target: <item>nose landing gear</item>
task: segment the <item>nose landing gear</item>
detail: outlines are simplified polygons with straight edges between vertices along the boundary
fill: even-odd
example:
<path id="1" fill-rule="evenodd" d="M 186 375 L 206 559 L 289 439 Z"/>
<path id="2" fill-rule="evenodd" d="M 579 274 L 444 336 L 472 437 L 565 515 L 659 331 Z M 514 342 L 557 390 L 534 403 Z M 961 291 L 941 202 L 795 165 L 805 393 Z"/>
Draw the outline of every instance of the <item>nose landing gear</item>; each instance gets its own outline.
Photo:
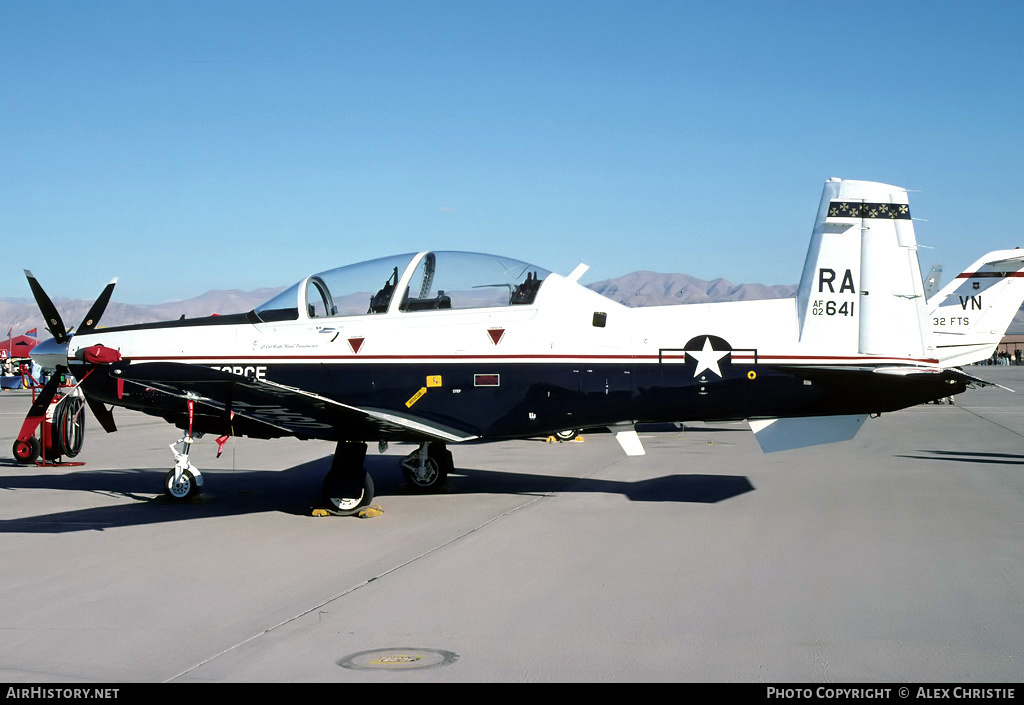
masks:
<path id="1" fill-rule="evenodd" d="M 203 482 L 201 473 L 189 462 L 189 453 L 191 446 L 195 439 L 190 433 L 186 433 L 183 437 L 169 446 L 175 458 L 175 467 L 166 474 L 164 481 L 164 493 L 171 500 L 180 502 L 192 500 L 200 493 Z M 182 443 L 182 452 L 178 452 L 175 447 L 177 443 Z"/>

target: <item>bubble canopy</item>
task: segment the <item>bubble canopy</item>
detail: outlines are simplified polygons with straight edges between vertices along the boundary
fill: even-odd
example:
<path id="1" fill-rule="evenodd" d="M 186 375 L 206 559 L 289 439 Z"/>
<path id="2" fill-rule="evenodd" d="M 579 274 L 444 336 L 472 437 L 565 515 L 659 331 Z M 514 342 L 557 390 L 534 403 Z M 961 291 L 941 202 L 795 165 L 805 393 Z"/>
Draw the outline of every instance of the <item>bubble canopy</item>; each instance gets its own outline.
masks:
<path id="1" fill-rule="evenodd" d="M 453 251 L 432 251 L 392 256 L 341 267 L 309 276 L 255 309 L 254 313 L 264 322 L 305 318 L 325 318 L 439 310 L 482 308 L 532 304 L 539 288 L 550 271 L 516 260 L 488 254 Z"/>

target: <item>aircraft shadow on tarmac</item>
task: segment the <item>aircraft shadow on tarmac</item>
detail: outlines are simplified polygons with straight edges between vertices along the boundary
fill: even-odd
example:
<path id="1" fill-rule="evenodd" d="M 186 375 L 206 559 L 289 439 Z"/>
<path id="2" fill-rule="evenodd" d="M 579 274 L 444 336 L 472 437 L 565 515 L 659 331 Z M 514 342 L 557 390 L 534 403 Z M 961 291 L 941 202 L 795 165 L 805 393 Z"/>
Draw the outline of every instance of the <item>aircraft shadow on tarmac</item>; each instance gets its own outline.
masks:
<path id="1" fill-rule="evenodd" d="M 4 490 L 48 489 L 87 492 L 135 501 L 116 505 L 72 510 L 15 519 L 0 520 L 0 533 L 63 533 L 195 519 L 272 512 L 308 516 L 318 503 L 321 480 L 329 467 L 331 456 L 278 471 L 226 470 L 205 470 L 206 485 L 199 501 L 176 505 L 160 495 L 154 498 L 154 488 L 160 487 L 167 468 L 150 468 L 131 470 L 71 470 L 62 474 L 8 474 L 11 468 L 26 470 L 25 466 L 0 461 L 0 499 Z M 554 492 L 619 493 L 636 502 L 717 503 L 755 489 L 744 476 L 692 474 L 677 474 L 631 482 L 461 468 L 456 468 L 449 478 L 445 494 L 463 495 L 482 494 L 542 495 Z M 366 467 L 374 478 L 376 501 L 391 496 L 416 494 L 407 488 L 395 455 L 366 458 Z"/>
<path id="2" fill-rule="evenodd" d="M 949 461 L 965 463 L 979 463 L 1013 465 L 1024 464 L 1024 454 L 997 453 L 991 452 L 954 451 L 938 450 L 921 450 L 917 452 L 929 455 L 899 455 L 895 457 L 933 461 Z"/>

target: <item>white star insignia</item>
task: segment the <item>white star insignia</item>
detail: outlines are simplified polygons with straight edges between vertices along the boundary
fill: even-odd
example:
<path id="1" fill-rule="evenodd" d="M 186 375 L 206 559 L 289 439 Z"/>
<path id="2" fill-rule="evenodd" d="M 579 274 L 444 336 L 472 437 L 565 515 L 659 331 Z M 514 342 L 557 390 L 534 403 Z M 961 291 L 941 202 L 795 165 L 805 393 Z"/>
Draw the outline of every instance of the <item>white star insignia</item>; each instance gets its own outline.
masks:
<path id="1" fill-rule="evenodd" d="M 712 372 L 721 378 L 722 376 L 718 362 L 724 357 L 729 354 L 730 350 L 719 351 L 712 348 L 709 337 L 706 337 L 702 350 L 698 351 L 686 351 L 686 354 L 692 357 L 697 363 L 693 377 L 696 377 L 705 370 Z"/>

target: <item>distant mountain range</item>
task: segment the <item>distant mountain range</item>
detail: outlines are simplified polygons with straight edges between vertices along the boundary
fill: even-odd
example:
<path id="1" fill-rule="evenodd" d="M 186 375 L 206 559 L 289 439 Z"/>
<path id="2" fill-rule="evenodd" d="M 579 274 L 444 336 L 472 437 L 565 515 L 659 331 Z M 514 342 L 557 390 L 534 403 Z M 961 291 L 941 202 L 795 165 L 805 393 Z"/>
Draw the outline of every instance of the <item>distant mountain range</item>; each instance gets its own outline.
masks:
<path id="1" fill-rule="evenodd" d="M 236 290 L 212 290 L 192 299 L 168 303 L 148 305 L 135 305 L 111 301 L 103 315 L 101 325 L 107 327 L 176 319 L 183 315 L 187 318 L 208 316 L 215 313 L 222 314 L 245 312 L 268 300 L 281 291 L 283 288 L 264 288 L 248 292 Z M 44 332 L 45 324 L 36 304 L 32 299 L 0 299 L 0 328 L 12 328 L 15 336 L 37 327 L 40 340 L 49 336 Z M 77 326 L 85 316 L 93 302 L 84 300 L 54 299 L 55 304 L 66 326 Z M 0 331 L 0 336 L 6 335 L 6 331 Z"/>
<path id="2" fill-rule="evenodd" d="M 684 274 L 669 274 L 641 271 L 589 284 L 589 288 L 611 299 L 632 307 L 780 298 L 792 296 L 796 289 L 795 285 L 735 284 L 720 278 L 708 281 Z M 262 288 L 254 291 L 213 290 L 192 299 L 155 305 L 134 305 L 111 301 L 101 321 L 105 327 L 177 319 L 183 315 L 188 318 L 248 311 L 275 296 L 284 288 Z M 5 333 L 1 328 L 12 328 L 15 336 L 37 327 L 40 340 L 47 337 L 43 320 L 34 301 L 30 299 L 0 299 L 0 337 Z M 77 325 L 88 311 L 93 301 L 57 299 L 55 303 L 66 325 Z M 1024 310 L 1018 313 L 1010 327 L 1009 333 L 1024 332 Z"/>
<path id="3" fill-rule="evenodd" d="M 778 298 L 792 297 L 796 289 L 796 285 L 733 284 L 725 279 L 703 280 L 684 274 L 665 274 L 646 271 L 638 271 L 616 278 L 589 284 L 589 288 L 613 300 L 632 307 L 642 307 L 663 305 Z"/>

